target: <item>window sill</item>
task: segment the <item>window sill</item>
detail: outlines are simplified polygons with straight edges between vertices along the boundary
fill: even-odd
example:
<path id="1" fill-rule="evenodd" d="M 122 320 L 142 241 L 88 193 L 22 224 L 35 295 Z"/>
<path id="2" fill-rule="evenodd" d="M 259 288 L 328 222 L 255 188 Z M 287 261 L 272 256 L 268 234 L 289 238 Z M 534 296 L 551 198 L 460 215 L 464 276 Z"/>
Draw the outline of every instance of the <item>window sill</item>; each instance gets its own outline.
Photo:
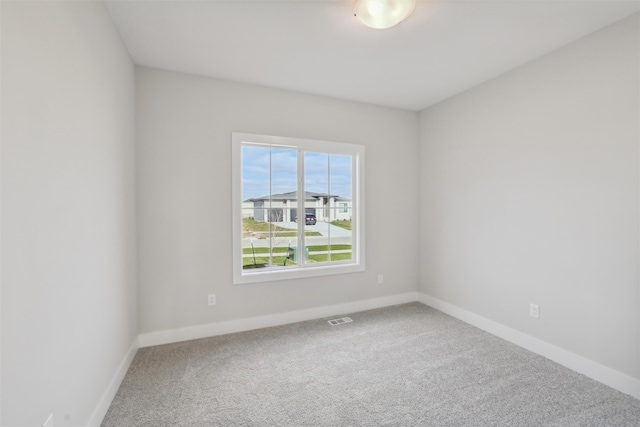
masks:
<path id="1" fill-rule="evenodd" d="M 364 264 L 351 264 L 336 264 L 321 266 L 311 266 L 300 268 L 295 268 L 279 270 L 257 271 L 254 272 L 244 271 L 240 274 L 234 275 L 233 285 L 287 280 L 296 279 L 301 279 L 315 277 L 320 277 L 330 275 L 360 272 L 365 270 Z"/>

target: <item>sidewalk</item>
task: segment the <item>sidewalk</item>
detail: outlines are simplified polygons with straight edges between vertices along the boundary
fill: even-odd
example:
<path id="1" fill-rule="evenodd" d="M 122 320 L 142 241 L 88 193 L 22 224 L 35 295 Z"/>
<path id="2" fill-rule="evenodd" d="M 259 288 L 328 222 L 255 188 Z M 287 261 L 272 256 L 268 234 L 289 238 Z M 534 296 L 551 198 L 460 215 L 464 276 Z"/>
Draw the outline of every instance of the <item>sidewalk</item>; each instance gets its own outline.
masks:
<path id="1" fill-rule="evenodd" d="M 352 232 L 325 222 L 318 222 L 314 225 L 305 225 L 305 231 L 312 231 L 319 232 L 323 236 L 305 236 L 305 242 L 307 246 L 318 245 L 325 245 L 329 243 L 329 232 L 331 237 L 331 244 L 352 244 L 351 236 Z M 261 239 L 254 237 L 252 238 L 243 238 L 243 248 L 251 247 L 252 240 L 254 248 L 267 247 L 271 247 L 270 240 L 267 238 Z M 274 239 L 274 246 L 297 246 L 297 237 L 276 237 Z M 279 222 L 274 224 L 280 227 L 295 230 L 297 229 L 297 223 L 293 222 Z"/>

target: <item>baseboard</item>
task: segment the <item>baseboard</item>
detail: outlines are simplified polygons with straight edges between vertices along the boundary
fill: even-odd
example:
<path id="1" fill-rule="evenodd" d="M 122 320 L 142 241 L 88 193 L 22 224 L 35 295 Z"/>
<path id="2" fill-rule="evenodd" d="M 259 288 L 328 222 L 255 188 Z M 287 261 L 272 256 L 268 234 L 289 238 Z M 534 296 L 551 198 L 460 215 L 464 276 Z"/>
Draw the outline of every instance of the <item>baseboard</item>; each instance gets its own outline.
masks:
<path id="1" fill-rule="evenodd" d="M 140 341 L 136 338 L 129 349 L 108 386 L 101 398 L 97 406 L 93 412 L 87 426 L 91 427 L 96 426 L 100 426 L 129 368 L 139 347 L 138 342 Z"/>
<path id="2" fill-rule="evenodd" d="M 472 325 L 512 343 L 545 357 L 568 368 L 636 398 L 640 400 L 640 381 L 637 379 L 551 344 L 511 328 L 438 299 L 419 292 L 418 299 L 422 303 Z"/>
<path id="3" fill-rule="evenodd" d="M 303 321 L 379 308 L 417 301 L 417 291 L 403 294 L 364 300 L 353 302 L 268 315 L 201 325 L 169 330 L 140 334 L 139 339 L 139 347 L 146 347 L 196 339 L 281 325 Z"/>

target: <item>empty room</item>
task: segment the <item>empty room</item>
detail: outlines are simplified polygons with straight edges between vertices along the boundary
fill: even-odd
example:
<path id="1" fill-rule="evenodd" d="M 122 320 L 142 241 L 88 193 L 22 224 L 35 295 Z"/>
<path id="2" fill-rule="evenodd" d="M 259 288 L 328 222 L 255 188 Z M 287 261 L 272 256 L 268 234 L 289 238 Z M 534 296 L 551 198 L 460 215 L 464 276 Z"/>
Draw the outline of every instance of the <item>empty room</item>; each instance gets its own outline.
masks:
<path id="1" fill-rule="evenodd" d="M 640 426 L 640 0 L 588 0 L 233 0 L 60 1 L 0 0 L 0 426 Z"/>

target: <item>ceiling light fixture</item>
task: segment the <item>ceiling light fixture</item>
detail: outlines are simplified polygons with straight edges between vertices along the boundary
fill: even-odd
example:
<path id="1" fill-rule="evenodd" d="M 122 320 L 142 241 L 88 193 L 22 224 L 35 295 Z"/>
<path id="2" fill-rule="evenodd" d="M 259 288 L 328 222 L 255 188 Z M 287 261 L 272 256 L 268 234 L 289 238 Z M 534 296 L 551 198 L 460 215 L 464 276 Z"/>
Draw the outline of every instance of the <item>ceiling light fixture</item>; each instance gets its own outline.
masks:
<path id="1" fill-rule="evenodd" d="M 355 7 L 354 14 L 363 24 L 369 27 L 377 29 L 386 29 L 396 25 L 408 17 L 412 13 L 415 8 L 416 0 L 357 0 Z"/>

